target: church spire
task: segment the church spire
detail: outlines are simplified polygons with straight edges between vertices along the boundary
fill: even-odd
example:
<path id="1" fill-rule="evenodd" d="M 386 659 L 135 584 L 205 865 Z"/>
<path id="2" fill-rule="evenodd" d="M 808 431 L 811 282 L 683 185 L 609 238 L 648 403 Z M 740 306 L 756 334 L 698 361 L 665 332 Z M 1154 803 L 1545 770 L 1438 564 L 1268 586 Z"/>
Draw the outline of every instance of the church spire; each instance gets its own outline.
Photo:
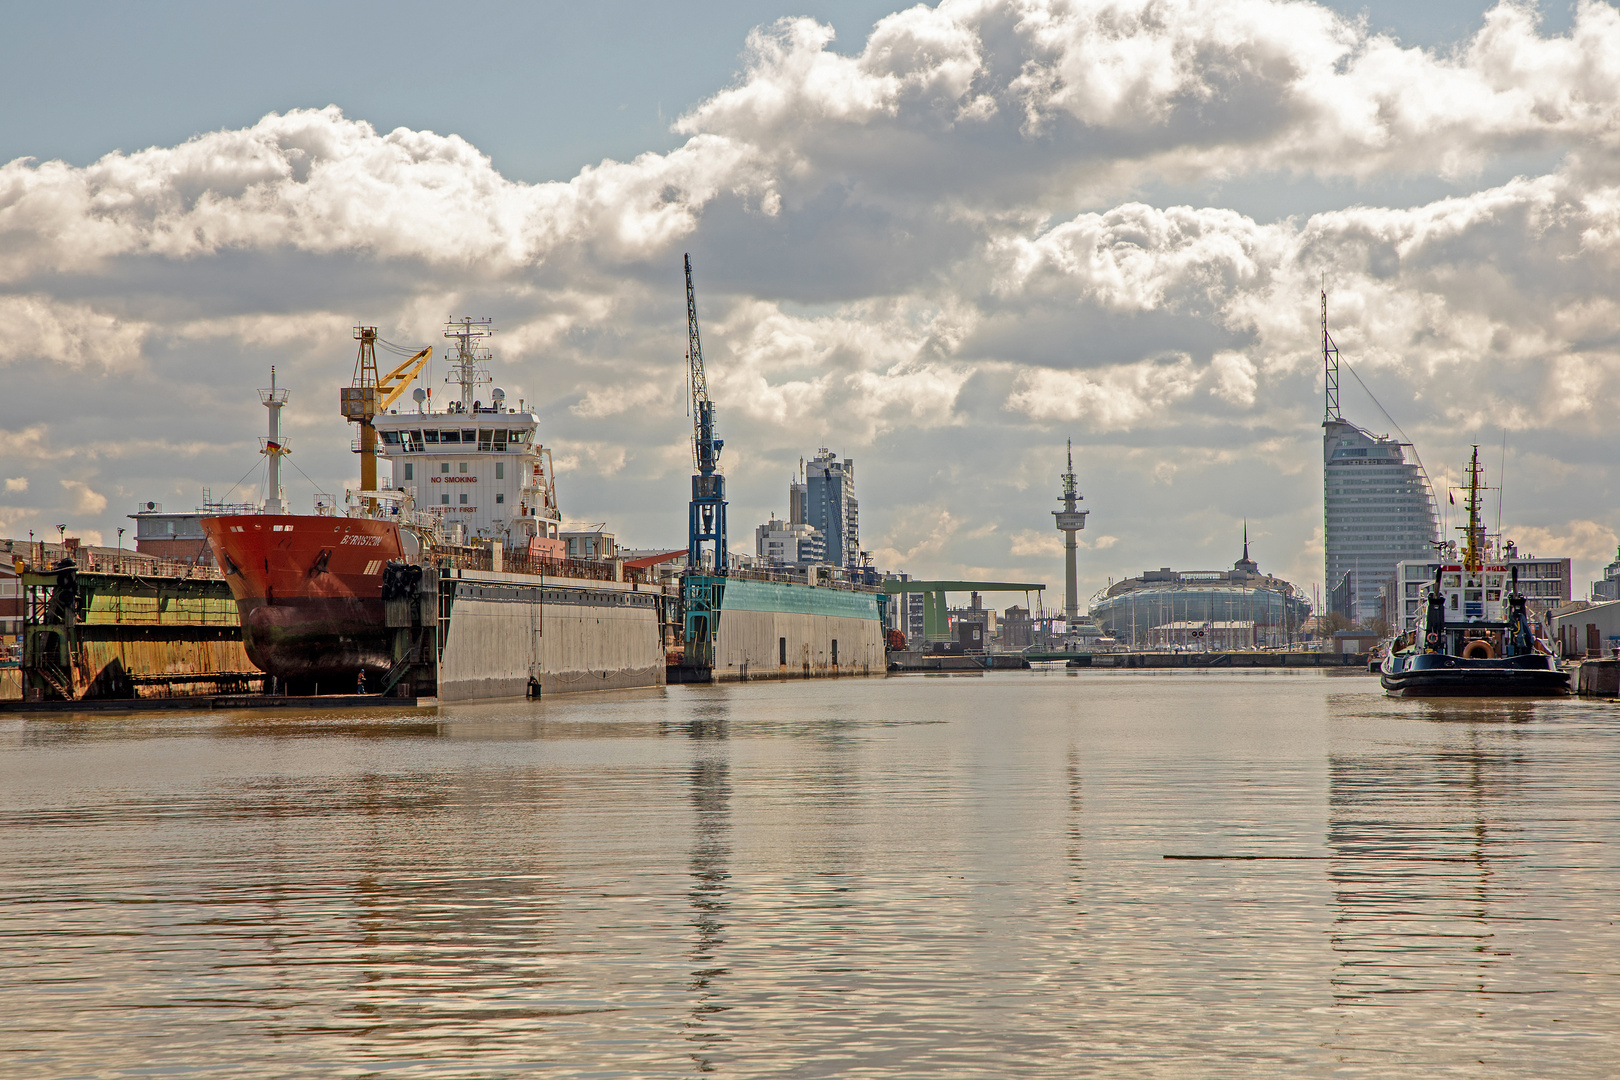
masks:
<path id="1" fill-rule="evenodd" d="M 1249 541 L 1246 518 L 1243 524 L 1243 547 L 1242 558 L 1234 564 L 1234 569 L 1253 574 L 1258 572 L 1258 565 L 1250 558 L 1249 549 Z"/>

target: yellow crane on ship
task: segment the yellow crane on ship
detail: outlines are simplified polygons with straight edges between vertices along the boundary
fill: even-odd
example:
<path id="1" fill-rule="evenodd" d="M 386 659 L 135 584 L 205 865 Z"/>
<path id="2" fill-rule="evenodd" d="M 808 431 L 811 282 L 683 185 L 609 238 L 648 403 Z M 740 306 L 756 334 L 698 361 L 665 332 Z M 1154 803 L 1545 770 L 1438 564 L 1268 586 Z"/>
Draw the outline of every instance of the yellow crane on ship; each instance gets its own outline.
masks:
<path id="1" fill-rule="evenodd" d="M 379 376 L 376 358 L 377 326 L 356 326 L 354 336 L 360 343 L 352 384 L 341 389 L 341 411 L 344 418 L 360 425 L 360 437 L 351 448 L 361 456 L 360 488 L 364 491 L 377 491 L 376 434 L 372 421 L 375 416 L 387 410 L 403 393 L 406 388 L 420 373 L 432 355 L 432 346 L 424 348 L 409 357 L 385 375 Z M 368 509 L 374 510 L 373 500 L 367 500 Z"/>

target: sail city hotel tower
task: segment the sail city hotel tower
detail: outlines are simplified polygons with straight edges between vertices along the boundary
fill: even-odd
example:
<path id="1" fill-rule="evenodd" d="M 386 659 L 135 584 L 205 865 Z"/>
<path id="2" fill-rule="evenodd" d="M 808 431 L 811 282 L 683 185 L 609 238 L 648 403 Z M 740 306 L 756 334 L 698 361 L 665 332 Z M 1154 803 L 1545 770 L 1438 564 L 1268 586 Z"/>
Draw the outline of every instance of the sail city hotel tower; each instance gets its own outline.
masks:
<path id="1" fill-rule="evenodd" d="M 1419 463 L 1406 461 L 1407 445 L 1386 436 L 1376 436 L 1341 417 L 1339 406 L 1339 355 L 1327 331 L 1325 291 L 1322 297 L 1322 335 L 1327 394 L 1323 442 L 1325 582 L 1331 605 L 1358 622 L 1384 616 L 1383 589 L 1393 594 L 1397 562 L 1432 557 L 1438 536 L 1438 519 L 1432 493 Z"/>

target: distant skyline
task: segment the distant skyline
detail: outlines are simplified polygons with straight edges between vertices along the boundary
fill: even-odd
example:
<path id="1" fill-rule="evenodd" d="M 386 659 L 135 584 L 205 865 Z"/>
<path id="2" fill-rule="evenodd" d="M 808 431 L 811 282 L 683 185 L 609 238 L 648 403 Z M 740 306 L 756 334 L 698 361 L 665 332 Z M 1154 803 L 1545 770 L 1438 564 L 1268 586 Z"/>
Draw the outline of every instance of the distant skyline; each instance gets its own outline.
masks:
<path id="1" fill-rule="evenodd" d="M 863 543 L 882 565 L 922 574 L 1046 580 L 1061 605 L 1062 537 L 1050 524 L 1069 436 L 1090 518 L 1079 568 L 1084 595 L 1149 566 L 1215 567 L 1237 559 L 1246 516 L 1261 567 L 1307 587 L 1322 582 L 1321 390 L 1316 291 L 1325 274 L 1338 344 L 1443 486 L 1474 441 L 1506 450 L 1505 533 L 1530 552 L 1573 556 L 1579 596 L 1620 539 L 1609 413 L 1620 376 L 1615 279 L 1620 263 L 1620 13 L 1608 6 L 1438 4 L 978 2 L 911 8 L 848 1 L 800 4 L 402 5 L 15 5 L 0 57 L 0 378 L 0 535 L 69 531 L 109 542 L 140 500 L 185 507 L 251 473 L 264 420 L 254 392 L 274 362 L 291 388 L 289 494 L 297 510 L 358 476 L 336 399 L 354 364 L 350 326 L 363 319 L 399 343 L 442 345 L 442 321 L 463 314 L 494 317 L 496 382 L 540 406 L 566 516 L 609 524 L 640 548 L 683 543 L 689 430 L 683 411 L 681 253 L 691 250 L 728 475 L 734 547 L 784 504 L 786 478 L 820 445 L 857 460 Z M 1390 424 L 1347 376 L 1344 415 L 1382 435 Z"/>

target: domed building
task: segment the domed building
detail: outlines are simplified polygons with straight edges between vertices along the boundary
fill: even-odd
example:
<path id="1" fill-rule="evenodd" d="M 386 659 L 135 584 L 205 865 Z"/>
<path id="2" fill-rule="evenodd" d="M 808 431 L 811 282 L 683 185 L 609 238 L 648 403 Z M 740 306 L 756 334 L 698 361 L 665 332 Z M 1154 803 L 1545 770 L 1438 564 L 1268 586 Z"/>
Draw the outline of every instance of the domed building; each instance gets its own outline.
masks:
<path id="1" fill-rule="evenodd" d="M 1225 649 L 1282 646 L 1298 639 L 1301 625 L 1311 616 L 1311 605 L 1305 594 L 1290 582 L 1262 572 L 1250 557 L 1246 527 L 1242 555 L 1231 570 L 1178 571 L 1166 567 L 1114 583 L 1091 607 L 1091 614 L 1106 633 L 1134 648 L 1186 646 Z"/>

